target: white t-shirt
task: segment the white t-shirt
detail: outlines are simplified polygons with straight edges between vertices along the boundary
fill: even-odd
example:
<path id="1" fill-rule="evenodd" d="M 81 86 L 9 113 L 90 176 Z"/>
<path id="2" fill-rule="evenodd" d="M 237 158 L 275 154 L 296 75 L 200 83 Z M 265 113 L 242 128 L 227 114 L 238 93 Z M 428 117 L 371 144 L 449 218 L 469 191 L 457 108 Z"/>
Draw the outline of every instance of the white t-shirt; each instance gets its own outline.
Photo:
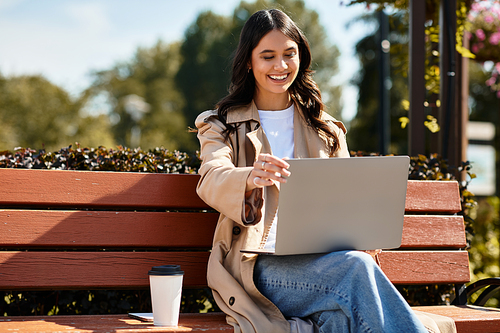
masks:
<path id="1" fill-rule="evenodd" d="M 258 110 L 263 129 L 270 144 L 273 155 L 282 158 L 286 157 L 290 158 L 294 158 L 294 131 L 293 127 L 294 111 L 294 106 L 293 103 L 290 107 L 284 110 L 276 111 L 266 111 Z M 266 249 L 274 249 L 275 247 L 277 223 L 277 215 L 275 215 L 268 238 L 264 247 Z"/>

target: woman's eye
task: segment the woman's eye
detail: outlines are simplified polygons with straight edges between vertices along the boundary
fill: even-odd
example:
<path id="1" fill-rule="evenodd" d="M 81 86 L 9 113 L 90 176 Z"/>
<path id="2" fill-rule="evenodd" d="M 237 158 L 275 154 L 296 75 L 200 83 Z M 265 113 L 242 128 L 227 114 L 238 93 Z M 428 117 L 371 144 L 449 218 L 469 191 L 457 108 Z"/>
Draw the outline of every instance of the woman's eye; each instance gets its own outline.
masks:
<path id="1" fill-rule="evenodd" d="M 291 58 L 295 56 L 296 54 L 297 53 L 293 52 L 286 55 L 286 56 Z"/>
<path id="2" fill-rule="evenodd" d="M 263 57 L 265 60 L 270 60 L 274 58 L 274 56 L 267 56 Z"/>

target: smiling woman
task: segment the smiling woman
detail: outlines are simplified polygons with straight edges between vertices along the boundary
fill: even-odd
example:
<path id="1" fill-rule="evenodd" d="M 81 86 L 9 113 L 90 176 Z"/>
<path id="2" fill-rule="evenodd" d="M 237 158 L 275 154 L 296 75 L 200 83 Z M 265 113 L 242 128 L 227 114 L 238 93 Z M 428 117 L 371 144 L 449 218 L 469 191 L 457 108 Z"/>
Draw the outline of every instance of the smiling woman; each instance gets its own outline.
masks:
<path id="1" fill-rule="evenodd" d="M 200 198 L 220 213 L 208 265 L 207 280 L 218 306 L 228 315 L 227 321 L 235 327 L 235 332 L 364 332 L 428 332 L 369 254 L 359 251 L 340 251 L 323 254 L 286 256 L 256 255 L 260 251 L 273 252 L 278 221 L 277 213 L 280 185 L 292 176 L 286 158 L 312 158 L 349 157 L 344 125 L 326 113 L 320 90 L 312 77 L 311 64 L 311 51 L 305 35 L 285 13 L 276 9 L 257 11 L 248 19 L 243 27 L 233 63 L 230 93 L 214 109 L 201 113 L 196 120 L 201 148 L 200 180 L 197 189 Z"/>

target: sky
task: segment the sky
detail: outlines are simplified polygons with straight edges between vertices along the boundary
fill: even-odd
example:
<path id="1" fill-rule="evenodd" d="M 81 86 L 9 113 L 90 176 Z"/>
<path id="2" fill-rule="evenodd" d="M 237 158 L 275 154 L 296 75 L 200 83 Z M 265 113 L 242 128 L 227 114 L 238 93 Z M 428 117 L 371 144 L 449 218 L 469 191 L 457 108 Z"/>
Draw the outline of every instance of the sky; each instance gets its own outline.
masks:
<path id="1" fill-rule="evenodd" d="M 234 9 L 241 0 L 40 0 L 0 0 L 0 73 L 5 76 L 28 74 L 40 74 L 72 94 L 77 95 L 91 84 L 90 73 L 95 70 L 110 69 L 116 62 L 127 61 L 133 57 L 138 46 L 151 47 L 160 39 L 166 42 L 170 42 L 182 40 L 187 27 L 194 22 L 199 13 L 209 10 L 221 15 L 232 15 Z M 339 63 L 341 71 L 335 79 L 344 86 L 343 101 L 344 107 L 342 115 L 345 120 L 351 119 L 356 112 L 357 90 L 348 83 L 360 67 L 354 53 L 355 43 L 376 28 L 359 22 L 347 29 L 345 24 L 365 11 L 364 5 L 345 6 L 338 0 L 305 0 L 306 6 L 317 11 L 320 16 L 320 21 L 326 30 L 330 41 L 338 46 L 341 52 Z"/>

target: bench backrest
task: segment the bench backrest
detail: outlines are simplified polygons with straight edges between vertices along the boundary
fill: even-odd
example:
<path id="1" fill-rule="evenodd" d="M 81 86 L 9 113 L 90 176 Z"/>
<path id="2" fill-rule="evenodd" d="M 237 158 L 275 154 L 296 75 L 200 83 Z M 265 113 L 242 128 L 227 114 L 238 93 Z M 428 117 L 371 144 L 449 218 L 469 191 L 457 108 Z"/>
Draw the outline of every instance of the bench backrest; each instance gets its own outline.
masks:
<path id="1" fill-rule="evenodd" d="M 8 169 L 0 169 L 0 290 L 93 289 L 149 288 L 147 271 L 153 266 L 172 263 L 179 264 L 185 272 L 184 287 L 206 287 L 206 266 L 218 215 L 199 199 L 195 191 L 199 176 L 194 175 Z M 463 218 L 455 214 L 461 210 L 458 186 L 457 182 L 409 181 L 407 193 L 403 242 L 400 249 L 382 252 L 381 267 L 395 284 L 465 283 L 470 280 Z"/>

